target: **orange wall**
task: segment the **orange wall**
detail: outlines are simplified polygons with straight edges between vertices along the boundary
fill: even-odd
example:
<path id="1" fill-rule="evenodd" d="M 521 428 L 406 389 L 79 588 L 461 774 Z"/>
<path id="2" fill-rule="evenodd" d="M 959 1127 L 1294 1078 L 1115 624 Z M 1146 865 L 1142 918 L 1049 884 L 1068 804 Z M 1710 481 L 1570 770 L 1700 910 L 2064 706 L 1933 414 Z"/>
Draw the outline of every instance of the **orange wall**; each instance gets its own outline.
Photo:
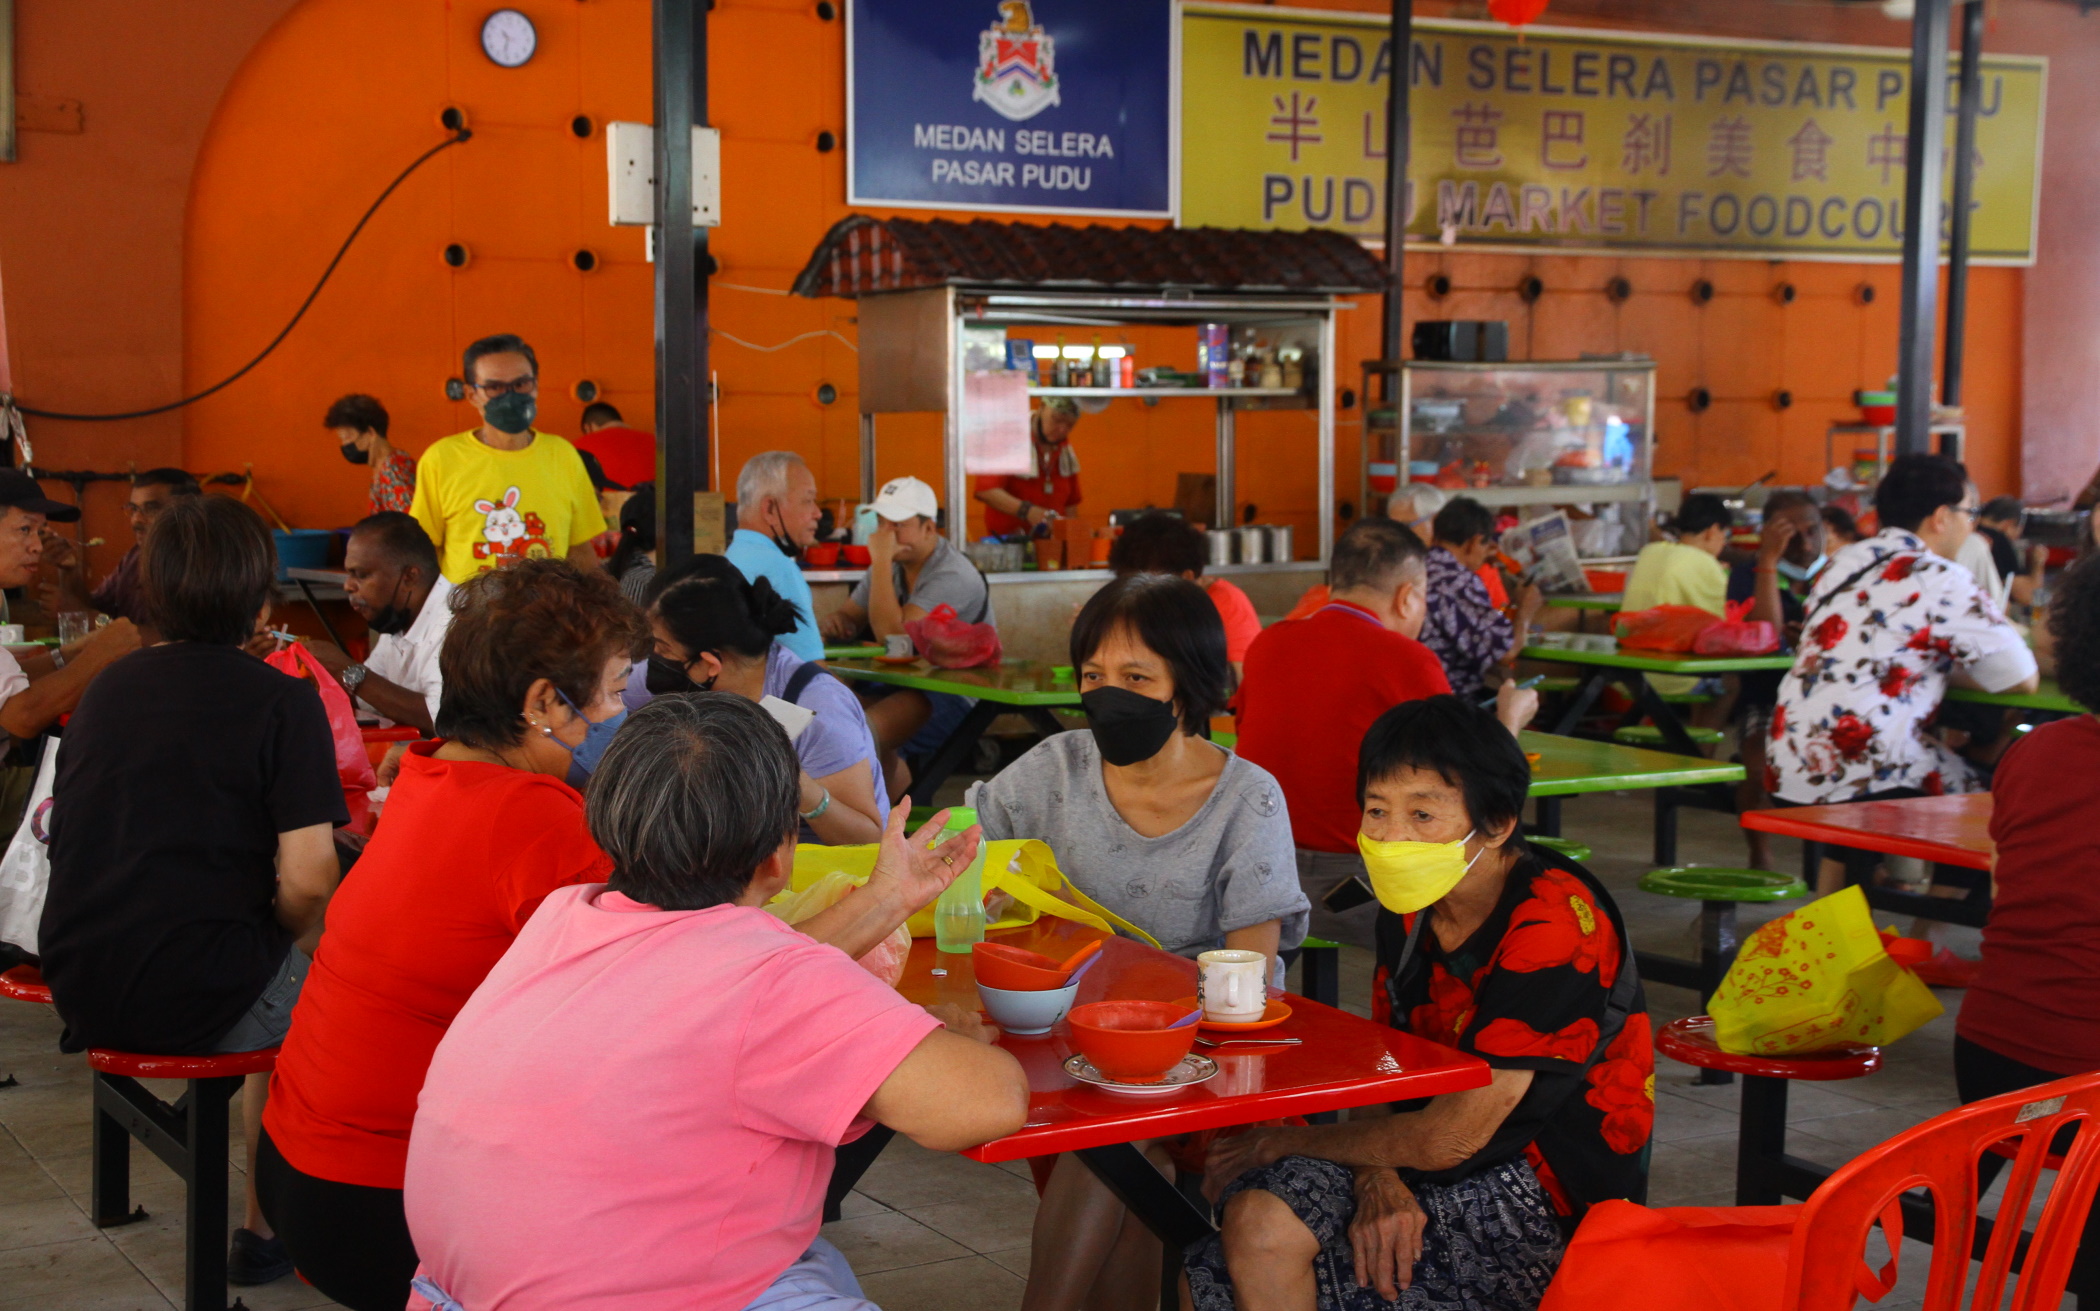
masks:
<path id="1" fill-rule="evenodd" d="M 175 173 L 185 147 L 156 124 L 89 118 L 83 138 L 24 137 L 25 161 L 54 140 L 81 146 L 106 129 L 130 152 L 87 158 L 64 180 L 0 166 L 0 240 L 26 398 L 88 404 L 162 397 L 175 381 L 149 369 L 180 341 L 184 384 L 215 382 L 276 332 L 369 199 L 416 153 L 442 138 L 434 117 L 448 103 L 465 108 L 477 139 L 434 160 L 387 202 L 294 335 L 255 373 L 183 416 L 183 455 L 192 469 L 256 466 L 264 492 L 298 524 L 343 523 L 362 511 L 362 473 L 340 462 L 318 418 L 334 395 L 364 389 L 385 399 L 408 450 L 469 425 L 471 411 L 441 397 L 461 346 L 482 332 L 519 330 L 541 350 L 545 428 L 573 434 L 579 405 L 567 390 L 587 377 L 645 427 L 652 411 L 651 281 L 638 230 L 606 226 L 602 123 L 649 117 L 647 0 L 520 0 L 541 31 L 541 53 L 525 70 L 497 70 L 477 50 L 484 8 L 427 0 L 304 0 L 257 40 L 223 92 L 196 160 L 183 239 L 180 322 L 169 307 L 175 276 L 133 294 L 124 241 L 169 243 L 175 215 L 141 208 L 88 216 L 125 234 L 82 247 L 64 187 L 89 177 L 107 194 Z M 1853 387 L 1880 382 L 1894 366 L 1895 267 L 1459 253 L 1412 258 L 1410 286 L 1441 267 L 1459 286 L 1441 305 L 1409 292 L 1410 315 L 1508 318 L 1514 343 L 1544 359 L 1586 349 L 1649 349 L 1662 361 L 1661 466 L 1695 483 L 1746 480 L 1773 467 L 1797 481 L 1822 472 L 1822 427 Z M 817 133 L 844 129 L 842 28 L 799 0 L 718 0 L 711 16 L 713 119 L 724 130 L 725 226 L 715 232 L 714 322 L 721 332 L 766 347 L 803 333 L 856 335 L 852 302 L 800 300 L 743 288 L 782 289 L 844 206 L 843 151 L 818 152 Z M 2093 445 L 2065 421 L 2100 371 L 2062 365 L 2100 332 L 2100 300 L 2070 276 L 2039 319 L 2034 288 L 2075 243 L 2060 201 L 2091 176 L 2090 124 L 2059 120 L 2067 82 L 2100 83 L 2100 57 L 2071 7 L 2045 0 L 2006 0 L 1992 49 L 2038 49 L 2054 57 L 2043 271 L 1977 270 L 1970 333 L 1971 458 L 1986 492 L 2019 489 L 2021 420 Z M 753 451 L 787 445 L 810 456 L 826 496 L 857 490 L 856 355 L 828 334 L 764 353 L 716 336 L 724 480 Z M 1176 471 L 1210 468 L 1212 436 L 1205 408 L 1120 403 L 1079 430 L 1094 507 L 1170 499 Z M 151 68 L 107 67 L 121 50 L 94 34 L 149 2 L 23 0 L 24 89 L 41 90 L 36 28 L 77 12 L 61 31 L 69 59 L 104 81 L 177 82 L 184 105 L 219 97 L 210 60 L 159 60 Z M 1268 518 L 1309 526 L 1315 500 L 1308 416 L 1273 413 L 1242 422 L 1240 486 Z M 1895 44 L 1904 25 L 1838 9 L 1690 0 L 1669 7 L 1673 29 Z M 43 423 L 42 462 L 110 466 L 168 448 L 168 421 L 123 435 Z M 884 417 L 878 472 L 936 474 L 938 433 L 932 416 Z M 167 37 L 212 42 L 221 68 L 286 5 L 253 0 Z M 1652 27 L 1653 0 L 1559 0 L 1556 20 Z M 1377 353 L 1377 300 L 1343 317 L 1341 386 L 1356 387 L 1355 363 Z M 1193 350 L 1171 333 L 1140 335 L 1140 362 L 1182 362 Z M 1343 499 L 1354 496 L 1358 432 L 1350 411 L 1338 436 Z M 1528 270 L 1545 280 L 1547 296 L 1525 307 L 1512 290 Z M 1695 418 L 1681 401 L 1695 383 L 1715 392 L 1715 408 Z M 467 269 L 446 269 L 438 252 L 456 240 L 474 252 Z M 1620 272 L 1639 290 L 1615 307 L 1600 288 Z M 1685 292 L 1702 275 L 1723 291 L 1702 309 Z M 2036 373 L 2053 379 L 2045 424 L 2037 425 Z M 25 224 L 14 199 L 34 190 L 38 224 Z M 1781 308 L 1767 292 L 1791 280 L 1802 298 Z M 569 264 L 578 247 L 600 257 L 590 274 Z M 1849 299 L 1862 281 L 1881 293 L 1870 308 Z M 812 395 L 827 380 L 842 394 L 829 408 Z M 1784 386 L 1797 402 L 1783 414 L 1768 399 Z M 577 113 L 594 121 L 588 140 L 570 134 Z M 24 280 L 44 286 L 25 314 Z"/>
<path id="2" fill-rule="evenodd" d="M 15 384 L 23 403 L 75 413 L 139 409 L 176 398 L 183 383 L 183 232 L 193 162 L 221 93 L 253 43 L 296 0 L 215 0 L 208 4 L 170 4 L 163 0 L 15 0 L 18 87 L 25 103 L 73 100 L 81 105 L 81 132 L 23 131 L 18 137 L 18 161 L 0 166 L 0 258 Z M 28 420 L 40 466 L 106 470 L 182 463 L 184 415 L 99 424 Z M 118 507 L 122 487 L 103 483 L 89 490 L 89 530 L 113 540 L 93 561 L 106 569 L 130 539 Z"/>

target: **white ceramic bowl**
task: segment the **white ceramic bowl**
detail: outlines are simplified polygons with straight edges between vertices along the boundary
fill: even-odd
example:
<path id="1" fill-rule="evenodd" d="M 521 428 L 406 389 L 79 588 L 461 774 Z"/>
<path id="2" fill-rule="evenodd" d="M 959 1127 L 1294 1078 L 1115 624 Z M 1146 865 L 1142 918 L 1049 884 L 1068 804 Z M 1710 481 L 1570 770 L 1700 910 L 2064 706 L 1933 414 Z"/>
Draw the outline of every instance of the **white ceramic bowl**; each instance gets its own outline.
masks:
<path id="1" fill-rule="evenodd" d="M 1072 1007 L 1079 984 L 1074 982 L 1060 989 L 1027 991 L 995 989 L 978 982 L 977 987 L 986 1012 L 1007 1033 L 1029 1036 L 1047 1033 Z"/>

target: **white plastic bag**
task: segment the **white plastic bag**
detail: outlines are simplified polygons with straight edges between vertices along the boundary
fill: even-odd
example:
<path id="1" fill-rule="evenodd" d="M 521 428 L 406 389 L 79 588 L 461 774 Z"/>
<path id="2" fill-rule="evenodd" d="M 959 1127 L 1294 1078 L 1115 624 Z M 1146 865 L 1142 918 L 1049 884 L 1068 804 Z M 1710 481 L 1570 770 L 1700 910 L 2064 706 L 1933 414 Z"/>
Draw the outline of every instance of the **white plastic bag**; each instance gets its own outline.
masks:
<path id="1" fill-rule="evenodd" d="M 831 907 L 866 881 L 842 871 L 832 871 L 800 891 L 784 890 L 766 905 L 767 910 L 791 925 L 799 923 Z M 912 939 L 908 926 L 902 925 L 857 961 L 874 976 L 893 987 L 901 981 L 911 948 Z"/>
<path id="2" fill-rule="evenodd" d="M 48 850 L 49 816 L 59 744 L 55 740 L 46 742 L 23 821 L 0 858 L 0 940 L 33 955 L 38 954 L 37 933 L 47 889 L 50 870 Z"/>

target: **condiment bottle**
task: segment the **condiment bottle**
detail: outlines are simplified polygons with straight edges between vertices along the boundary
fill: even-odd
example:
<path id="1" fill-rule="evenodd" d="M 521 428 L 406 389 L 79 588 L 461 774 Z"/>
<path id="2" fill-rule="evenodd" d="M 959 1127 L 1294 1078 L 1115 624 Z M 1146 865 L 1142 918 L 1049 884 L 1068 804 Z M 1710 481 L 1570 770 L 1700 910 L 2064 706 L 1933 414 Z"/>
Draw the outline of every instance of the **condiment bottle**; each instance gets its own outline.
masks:
<path id="1" fill-rule="evenodd" d="M 940 952 L 957 954 L 968 952 L 973 944 L 984 940 L 986 925 L 982 879 L 988 844 L 981 841 L 975 856 L 938 899 L 935 909 L 936 946 Z M 978 822 L 977 812 L 971 808 L 953 807 L 943 827 L 942 846 L 946 845 Z"/>

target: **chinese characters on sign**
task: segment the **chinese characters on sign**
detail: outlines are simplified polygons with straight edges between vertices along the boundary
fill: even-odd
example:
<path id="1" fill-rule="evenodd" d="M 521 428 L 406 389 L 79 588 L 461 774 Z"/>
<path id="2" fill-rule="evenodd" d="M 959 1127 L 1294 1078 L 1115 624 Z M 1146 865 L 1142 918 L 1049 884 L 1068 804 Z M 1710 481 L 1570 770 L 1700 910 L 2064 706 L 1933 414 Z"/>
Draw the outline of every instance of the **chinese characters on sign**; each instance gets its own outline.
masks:
<path id="1" fill-rule="evenodd" d="M 1411 76 L 1410 236 L 1429 240 L 1448 231 L 1464 242 L 1572 249 L 1640 249 L 1892 259 L 1901 251 L 1908 67 L 1906 50 L 1759 43 L 1666 41 L 1632 34 L 1528 28 L 1521 40 L 1500 25 L 1418 20 L 1412 51 L 1396 62 L 1378 17 L 1331 14 L 1297 16 L 1266 7 L 1189 4 L 1183 8 L 1182 224 L 1264 228 L 1332 227 L 1375 239 L 1384 233 L 1385 90 L 1399 61 Z M 2045 60 L 1986 56 L 1979 110 L 1972 254 L 1981 261 L 2031 261 Z"/>

